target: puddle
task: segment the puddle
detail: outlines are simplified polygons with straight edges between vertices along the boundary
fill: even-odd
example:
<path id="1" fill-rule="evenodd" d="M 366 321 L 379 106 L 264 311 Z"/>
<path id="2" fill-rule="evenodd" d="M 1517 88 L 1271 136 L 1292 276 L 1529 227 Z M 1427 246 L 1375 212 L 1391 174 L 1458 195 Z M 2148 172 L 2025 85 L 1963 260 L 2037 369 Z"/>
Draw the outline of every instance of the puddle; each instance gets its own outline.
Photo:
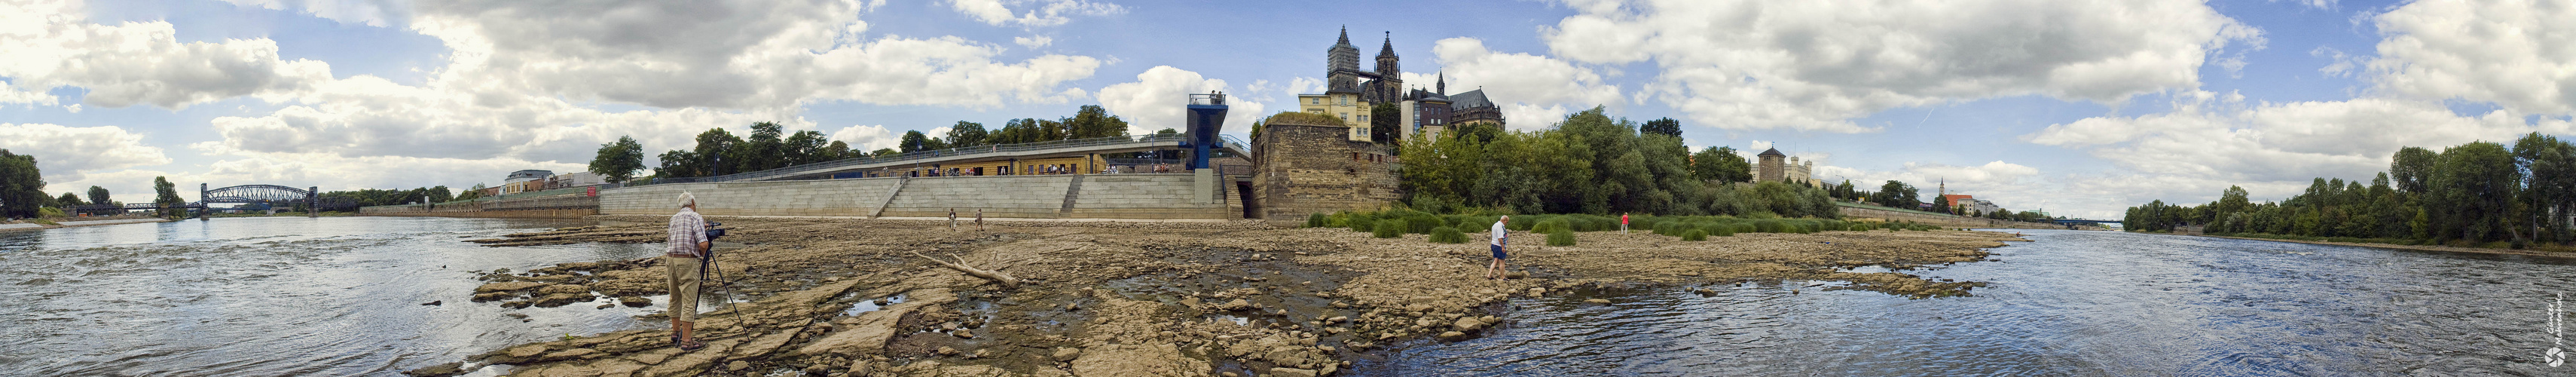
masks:
<path id="1" fill-rule="evenodd" d="M 856 316 L 868 312 L 880 310 L 887 306 L 904 302 L 907 299 L 905 295 L 898 294 L 894 296 L 875 300 L 859 300 L 853 304 L 843 312 L 843 316 Z M 878 304 L 879 300 L 883 300 L 883 305 Z"/>

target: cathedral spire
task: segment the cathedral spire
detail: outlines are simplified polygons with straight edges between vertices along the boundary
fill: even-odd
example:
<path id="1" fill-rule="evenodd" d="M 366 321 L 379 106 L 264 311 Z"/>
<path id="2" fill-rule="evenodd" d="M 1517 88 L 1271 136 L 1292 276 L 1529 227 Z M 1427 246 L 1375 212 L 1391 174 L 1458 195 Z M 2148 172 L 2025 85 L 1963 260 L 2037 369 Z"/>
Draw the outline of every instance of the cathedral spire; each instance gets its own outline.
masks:
<path id="1" fill-rule="evenodd" d="M 1350 43 L 1348 38 L 1347 31 L 1347 27 L 1346 25 L 1341 28 L 1340 36 L 1337 44 L 1342 45 L 1347 45 Z"/>
<path id="2" fill-rule="evenodd" d="M 1391 31 L 1386 33 L 1385 40 L 1382 46 L 1381 53 L 1377 56 L 1384 57 L 1392 57 L 1396 55 L 1392 49 L 1391 42 Z"/>
<path id="3" fill-rule="evenodd" d="M 1435 93 L 1446 97 L 1445 88 L 1445 69 L 1437 72 L 1435 84 Z"/>

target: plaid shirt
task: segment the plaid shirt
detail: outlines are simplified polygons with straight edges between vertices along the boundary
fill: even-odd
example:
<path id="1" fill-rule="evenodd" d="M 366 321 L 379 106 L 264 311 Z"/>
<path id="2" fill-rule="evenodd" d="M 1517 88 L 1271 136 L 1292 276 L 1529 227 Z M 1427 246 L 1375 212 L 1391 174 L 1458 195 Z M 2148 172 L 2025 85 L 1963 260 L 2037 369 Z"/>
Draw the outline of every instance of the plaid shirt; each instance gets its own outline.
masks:
<path id="1" fill-rule="evenodd" d="M 699 257 L 703 255 L 697 247 L 698 243 L 707 241 L 705 235 L 705 220 L 697 213 L 690 209 L 684 208 L 671 217 L 668 227 L 669 234 L 666 256 Z"/>

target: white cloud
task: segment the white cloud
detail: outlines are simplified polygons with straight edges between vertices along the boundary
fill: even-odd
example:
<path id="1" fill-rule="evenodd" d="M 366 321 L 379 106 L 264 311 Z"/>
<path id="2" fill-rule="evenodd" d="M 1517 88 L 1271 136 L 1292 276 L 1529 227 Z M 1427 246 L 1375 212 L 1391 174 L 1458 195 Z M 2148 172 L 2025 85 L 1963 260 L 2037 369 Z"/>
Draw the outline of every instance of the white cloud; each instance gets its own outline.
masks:
<path id="1" fill-rule="evenodd" d="M 1407 73 L 1404 78 L 1409 86 L 1428 88 L 1434 86 L 1436 77 L 1445 74 L 1448 93 L 1453 94 L 1480 89 L 1484 90 L 1488 99 L 1503 107 L 1507 126 L 1525 130 L 1543 128 L 1562 121 L 1567 113 L 1604 105 L 1616 107 L 1625 103 L 1618 86 L 1605 83 L 1602 75 L 1593 70 L 1551 57 L 1521 53 L 1503 53 L 1489 50 L 1480 39 L 1460 37 L 1435 41 L 1433 51 L 1440 70 L 1430 73 Z"/>
<path id="2" fill-rule="evenodd" d="M 1776 129 L 1854 132 L 1872 131 L 1848 121 L 1887 109 L 1996 97 L 2036 94 L 2060 98 L 2116 103 L 2138 94 L 2199 87 L 2198 71 L 2205 63 L 2237 64 L 2213 59 L 2233 43 L 2260 49 L 2260 32 L 2193 0 L 2078 2 L 2046 0 L 1999 0 L 1934 2 L 1820 1 L 1746 3 L 1679 0 L 1566 1 L 1580 13 L 1541 31 L 1556 56 L 1575 62 L 1614 65 L 1651 61 L 1661 70 L 1645 89 L 1646 98 L 1663 101 L 1701 124 L 1733 130 Z"/>
<path id="3" fill-rule="evenodd" d="M 2576 48 L 2576 21 L 2576 8 L 2560 1 L 2414 1 L 2376 17 L 2376 24 L 2386 37 L 2377 45 L 2379 58 L 2367 63 L 2381 90 L 2428 100 L 2463 99 L 2493 103 L 2522 113 L 2561 114 L 2576 112 Z"/>
<path id="4" fill-rule="evenodd" d="M 170 163 L 162 148 L 144 145 L 143 135 L 114 126 L 74 127 L 40 123 L 24 124 L 0 123 L 0 149 L 7 149 L 16 154 L 36 156 L 39 167 L 48 182 L 77 181 L 89 173 L 139 166 L 158 165 Z"/>
<path id="5" fill-rule="evenodd" d="M 1016 24 L 1026 27 L 1059 26 L 1070 21 L 1070 16 L 1099 16 L 1125 13 L 1125 8 L 1116 4 L 1073 0 L 1013 0 L 1006 4 L 1004 0 L 949 0 L 951 8 L 959 12 L 995 26 L 1004 26 Z M 1010 8 L 1015 5 L 1030 5 L 1025 12 L 1016 13 Z"/>
<path id="6" fill-rule="evenodd" d="M 2348 55 L 2344 52 L 2330 47 L 2321 46 L 2311 50 L 2310 55 L 2328 59 L 2332 62 L 2317 70 L 2326 77 L 2351 77 L 2362 62 L 2361 58 Z"/>
<path id="7" fill-rule="evenodd" d="M 1104 109 L 1128 122 L 1130 134 L 1145 134 L 1167 128 L 1186 130 L 1186 106 L 1189 94 L 1201 94 L 1213 92 L 1233 92 L 1224 80 L 1204 78 L 1198 73 L 1168 66 L 1156 66 L 1137 75 L 1137 81 L 1110 85 L 1100 89 L 1098 97 Z M 1256 101 L 1230 101 L 1222 133 L 1248 133 L 1250 122 L 1266 115 L 1266 105 Z"/>
<path id="8" fill-rule="evenodd" d="M 1053 38 L 1043 35 L 1035 35 L 1028 37 L 1014 37 L 1014 43 L 1021 46 L 1032 49 L 1044 47 L 1052 43 Z"/>
<path id="9" fill-rule="evenodd" d="M 2178 97 L 2172 112 L 2126 117 L 2096 117 L 2053 126 L 2022 137 L 2027 142 L 2078 149 L 2111 163 L 2117 170 L 2094 175 L 2071 176 L 2059 198 L 2098 198 L 2101 203 L 2077 209 L 2116 216 L 2122 208 L 2155 199 L 2191 203 L 2211 198 L 2228 185 L 2239 185 L 2274 198 L 2285 196 L 2319 177 L 2367 180 L 2387 168 L 2390 155 L 2400 147 L 2413 146 L 2439 149 L 2478 140 L 2504 142 L 2525 133 L 2566 134 L 2576 130 L 2567 119 L 2542 119 L 2535 123 L 2504 109 L 2473 116 L 2460 116 L 2436 102 L 2368 97 L 2343 101 L 2275 103 L 2246 103 L 2241 96 L 2196 92 Z"/>
<path id="10" fill-rule="evenodd" d="M 33 106 L 53 106 L 59 103 L 57 98 L 40 89 L 34 90 L 23 90 L 8 82 L 0 82 L 0 105 L 17 104 L 27 104 Z"/>
<path id="11" fill-rule="evenodd" d="M 841 141 L 848 145 L 854 150 L 865 151 L 873 151 L 879 149 L 899 147 L 900 137 L 882 125 L 852 125 L 831 133 L 830 140 Z"/>
<path id="12" fill-rule="evenodd" d="M 265 39 L 233 39 L 220 42 L 178 42 L 173 26 L 166 22 L 130 22 L 114 26 L 87 23 L 78 4 L 62 1 L 31 1 L 0 5 L 0 52 L 0 77 L 15 78 L 14 86 L 37 92 L 60 86 L 88 88 L 83 103 L 114 108 L 146 103 L 173 109 L 236 96 L 292 92 L 316 82 L 330 79 L 328 64 L 309 60 L 280 61 L 275 42 Z"/>
<path id="13" fill-rule="evenodd" d="M 380 27 L 385 27 L 408 18 L 408 14 L 402 14 L 411 8 L 411 0 L 349 0 L 345 1 L 325 0 L 303 0 L 294 2 L 295 6 L 307 14 L 344 23 L 359 24 Z M 288 0 L 221 0 L 236 5 L 278 10 L 286 9 Z"/>

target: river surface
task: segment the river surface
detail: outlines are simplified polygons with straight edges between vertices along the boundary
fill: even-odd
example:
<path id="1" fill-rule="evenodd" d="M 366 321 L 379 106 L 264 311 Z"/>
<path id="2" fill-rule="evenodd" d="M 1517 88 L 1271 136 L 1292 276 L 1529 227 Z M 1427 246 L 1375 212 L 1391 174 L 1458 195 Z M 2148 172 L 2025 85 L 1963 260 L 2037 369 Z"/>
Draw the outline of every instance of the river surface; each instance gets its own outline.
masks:
<path id="1" fill-rule="evenodd" d="M 592 244 L 487 249 L 461 240 L 585 223 L 574 221 L 386 217 L 271 217 L 195 220 L 0 233 L 0 312 L 12 317 L 0 326 L 0 376 L 133 375 L 395 375 L 398 371 L 457 361 L 479 352 L 571 334 L 590 334 L 641 326 L 633 317 L 663 307 L 595 309 L 597 303 L 513 310 L 467 301 L 479 283 L 469 271 L 507 268 L 517 271 L 567 262 L 658 256 L 658 245 Z M 510 312 L 530 315 L 524 320 L 507 316 Z"/>
<path id="2" fill-rule="evenodd" d="M 2576 261 L 2556 258 L 2416 251 L 2093 231 L 2023 231 L 2032 241 L 1995 249 L 1993 259 L 1910 274 L 1992 283 L 1969 297 L 1912 300 L 1868 291 L 1826 290 L 1835 284 L 1796 281 L 1714 286 L 1715 296 L 1663 289 L 1515 300 L 1505 326 L 1482 338 L 1454 343 L 1424 342 L 1401 348 L 1383 360 L 1360 362 L 1362 375 L 1396 376 L 1589 375 L 2157 375 L 2223 376 L 2484 375 L 2576 375 L 2576 363 L 2550 366 L 2544 354 L 2558 342 L 2551 323 L 2553 301 L 2576 288 Z M 1596 297 L 1615 301 L 1609 306 L 1582 302 Z"/>
<path id="3" fill-rule="evenodd" d="M 1517 375 L 2576 375 L 2576 365 L 2550 367 L 2542 354 L 2553 346 L 2551 301 L 2576 287 L 2576 261 L 2552 258 L 2448 253 L 2107 232 L 2025 231 L 2033 241 L 1997 248 L 1993 259 L 1910 273 L 1992 283 L 1969 297 L 1912 300 L 1868 291 L 1829 290 L 1835 283 L 1794 281 L 1715 286 L 1713 297 L 1672 289 L 1592 292 L 1512 301 L 1507 324 L 1481 338 L 1453 343 L 1426 341 L 1401 346 L 1384 358 L 1359 360 L 1356 371 L 1375 376 Z M 371 217 L 327 218 L 279 217 L 0 232 L 0 312 L 15 317 L 0 326 L 0 375 L 382 375 L 442 363 L 518 343 L 650 326 L 632 318 L 663 307 L 595 309 L 596 303 L 513 310 L 465 301 L 478 284 L 470 271 L 652 256 L 658 245 L 604 244 L 484 248 L 460 240 L 585 223 L 569 221 Z M 1612 299 L 1611 306 L 1581 302 L 1593 297 Z"/>

